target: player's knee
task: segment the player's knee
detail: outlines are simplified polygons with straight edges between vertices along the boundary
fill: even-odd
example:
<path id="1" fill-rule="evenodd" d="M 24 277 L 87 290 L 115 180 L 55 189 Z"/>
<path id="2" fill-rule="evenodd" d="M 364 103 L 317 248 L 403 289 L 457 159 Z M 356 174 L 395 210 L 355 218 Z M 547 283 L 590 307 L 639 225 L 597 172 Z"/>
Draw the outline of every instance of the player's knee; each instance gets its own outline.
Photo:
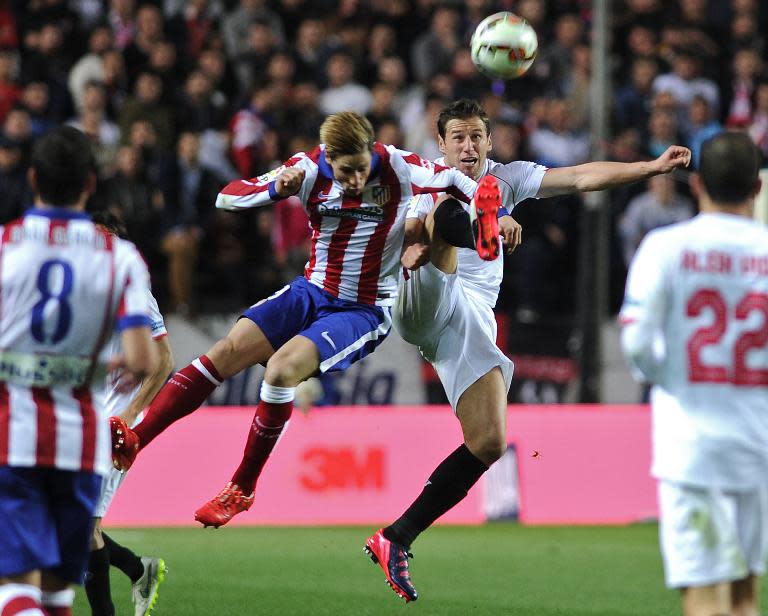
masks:
<path id="1" fill-rule="evenodd" d="M 280 387 L 296 387 L 303 379 L 304 375 L 301 374 L 299 362 L 289 355 L 280 355 L 279 353 L 272 356 L 266 365 L 265 380 L 268 384 Z"/>
<path id="2" fill-rule="evenodd" d="M 505 452 L 507 447 L 504 435 L 495 433 L 486 433 L 475 439 L 471 442 L 467 443 L 469 450 L 479 459 L 489 466 L 502 457 Z"/>

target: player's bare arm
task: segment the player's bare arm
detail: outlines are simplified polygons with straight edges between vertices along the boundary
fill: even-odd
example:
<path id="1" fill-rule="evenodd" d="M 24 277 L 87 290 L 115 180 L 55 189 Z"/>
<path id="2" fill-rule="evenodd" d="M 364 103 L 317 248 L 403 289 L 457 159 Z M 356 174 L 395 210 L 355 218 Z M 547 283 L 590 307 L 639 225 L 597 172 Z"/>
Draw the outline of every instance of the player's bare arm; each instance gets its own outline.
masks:
<path id="1" fill-rule="evenodd" d="M 159 356 L 157 369 L 146 377 L 141 383 L 140 389 L 132 399 L 129 405 L 119 416 L 129 425 L 133 424 L 141 411 L 146 408 L 162 387 L 174 367 L 174 360 L 170 344 L 167 335 L 154 340 Z"/>
<path id="2" fill-rule="evenodd" d="M 291 167 L 282 171 L 278 176 L 275 182 L 275 190 L 280 197 L 288 197 L 298 193 L 306 174 L 303 169 L 295 167 Z"/>
<path id="3" fill-rule="evenodd" d="M 604 161 L 592 162 L 570 167 L 548 169 L 545 174 L 537 196 L 541 198 L 567 194 L 574 192 L 585 192 L 602 190 L 625 184 L 644 180 L 657 175 L 671 172 L 675 169 L 688 167 L 691 160 L 691 152 L 687 147 L 672 145 L 655 160 L 627 163 Z"/>
<path id="4" fill-rule="evenodd" d="M 134 375 L 137 379 L 142 379 L 156 370 L 159 361 L 158 353 L 152 340 L 149 327 L 137 327 L 127 329 L 123 332 L 121 341 L 123 350 L 124 365 L 125 369 Z"/>

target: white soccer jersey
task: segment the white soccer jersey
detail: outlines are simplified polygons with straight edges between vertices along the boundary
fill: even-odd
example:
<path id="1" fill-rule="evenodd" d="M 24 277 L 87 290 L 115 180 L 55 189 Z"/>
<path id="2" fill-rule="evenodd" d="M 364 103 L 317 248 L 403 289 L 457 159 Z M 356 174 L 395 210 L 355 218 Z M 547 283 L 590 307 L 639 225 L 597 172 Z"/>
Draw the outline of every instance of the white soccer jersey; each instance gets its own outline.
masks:
<path id="1" fill-rule="evenodd" d="M 147 268 L 133 244 L 113 237 L 95 227 L 84 213 L 42 209 L 29 211 L 25 217 L 0 228 L 0 465 L 50 467 L 66 470 L 94 471 L 103 474 L 110 468 L 110 438 L 108 424 L 102 411 L 100 394 L 109 357 L 103 347 L 115 327 L 122 329 L 150 325 L 146 292 L 149 280 Z"/>
<path id="2" fill-rule="evenodd" d="M 486 159 L 481 178 L 487 175 L 492 175 L 497 179 L 504 207 L 511 213 L 516 205 L 528 198 L 535 198 L 539 190 L 547 168 L 532 162 L 522 161 L 515 161 L 505 164 Z M 466 291 L 474 298 L 487 304 L 492 308 L 495 306 L 503 276 L 503 258 L 487 261 L 481 259 L 475 250 L 459 247 L 457 273 L 461 278 Z M 423 220 L 433 208 L 436 198 L 431 195 L 415 196 L 409 205 L 408 217 L 416 217 Z M 445 165 L 444 158 L 434 161 L 439 165 Z"/>
<path id="3" fill-rule="evenodd" d="M 768 228 L 746 218 L 725 214 L 705 213 L 688 221 L 653 231 L 643 241 L 631 265 L 621 317 L 623 350 L 636 374 L 655 385 L 652 392 L 653 420 L 653 474 L 659 478 L 695 485 L 738 490 L 764 484 L 768 475 Z"/>
<path id="4" fill-rule="evenodd" d="M 476 183 L 455 169 L 441 166 L 391 146 L 375 143 L 371 174 L 360 198 L 345 196 L 340 183 L 336 181 L 324 155 L 324 145 L 319 146 L 309 154 L 297 153 L 281 167 L 257 178 L 232 182 L 222 189 L 217 199 L 216 207 L 233 210 L 268 205 L 280 199 L 274 188 L 276 176 L 287 167 L 297 166 L 307 173 L 297 194 L 309 216 L 312 239 L 310 259 L 305 268 L 306 279 L 336 297 L 360 303 L 387 306 L 394 304 L 408 202 L 416 194 L 447 191 L 466 203 L 474 193 Z"/>
<path id="5" fill-rule="evenodd" d="M 140 385 L 136 386 L 132 391 L 125 393 L 118 392 L 114 386 L 114 374 L 107 378 L 106 386 L 103 394 L 105 411 L 108 416 L 118 415 L 127 409 L 134 397 L 140 389 Z M 157 340 L 167 335 L 167 330 L 156 300 L 148 287 L 146 290 L 151 328 L 152 339 Z M 106 348 L 108 356 L 120 355 L 122 347 L 120 334 L 114 332 Z M 140 422 L 141 413 L 136 423 Z"/>

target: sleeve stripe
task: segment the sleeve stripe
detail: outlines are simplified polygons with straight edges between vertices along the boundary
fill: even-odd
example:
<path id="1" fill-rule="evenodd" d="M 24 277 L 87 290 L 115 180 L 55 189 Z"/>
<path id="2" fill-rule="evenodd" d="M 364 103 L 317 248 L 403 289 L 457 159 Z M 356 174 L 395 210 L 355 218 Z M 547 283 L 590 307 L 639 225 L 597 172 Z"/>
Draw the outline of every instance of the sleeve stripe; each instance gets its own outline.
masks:
<path id="1" fill-rule="evenodd" d="M 127 315 L 120 318 L 117 323 L 117 330 L 121 332 L 128 329 L 143 327 L 147 327 L 151 328 L 152 324 L 152 320 L 147 315 L 139 314 L 132 315 Z"/>

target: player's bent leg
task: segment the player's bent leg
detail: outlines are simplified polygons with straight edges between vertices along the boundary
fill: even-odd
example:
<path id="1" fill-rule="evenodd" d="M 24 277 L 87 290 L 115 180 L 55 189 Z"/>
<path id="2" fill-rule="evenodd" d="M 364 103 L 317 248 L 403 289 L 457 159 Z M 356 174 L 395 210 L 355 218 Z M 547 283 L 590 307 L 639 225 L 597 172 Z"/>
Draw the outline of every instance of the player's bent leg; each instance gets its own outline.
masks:
<path id="1" fill-rule="evenodd" d="M 268 362 L 260 393 L 260 401 L 253 420 L 240 465 L 230 480 L 217 496 L 207 502 L 195 512 L 195 519 L 206 527 L 210 526 L 217 528 L 226 524 L 236 515 L 248 510 L 253 503 L 256 482 L 266 462 L 284 430 L 292 413 L 296 385 L 318 371 L 320 364 L 320 354 L 314 343 L 306 337 L 299 335 L 290 340 L 274 353 Z"/>
<path id="2" fill-rule="evenodd" d="M 236 323 L 227 335 L 216 343 L 209 351 L 175 374 L 154 398 L 143 421 L 133 431 L 120 420 L 111 418 L 113 442 L 113 461 L 118 469 L 127 470 L 133 462 L 139 450 L 146 446 L 171 424 L 195 411 L 224 379 L 231 377 L 245 368 L 267 360 L 274 351 L 271 344 L 258 325 L 245 317 Z"/>
<path id="3" fill-rule="evenodd" d="M 453 240 L 458 243 L 452 243 L 444 236 L 451 236 L 453 230 L 459 227 L 467 232 L 471 241 L 471 228 L 468 215 L 456 199 L 449 199 L 437 203 L 432 211 L 425 220 L 425 229 L 430 241 L 430 261 L 434 267 L 446 274 L 455 274 L 458 266 L 458 257 L 456 248 L 465 244 L 458 239 Z M 463 217 L 457 223 L 457 207 Z M 460 231 L 455 235 L 460 235 Z M 472 243 L 467 247 L 472 247 Z"/>
<path id="4" fill-rule="evenodd" d="M 731 616 L 730 604 L 731 606 L 730 585 L 726 582 L 721 583 L 696 587 L 689 587 L 681 589 L 683 616 Z"/>
<path id="5" fill-rule="evenodd" d="M 500 367 L 495 367 L 467 388 L 458 399 L 456 413 L 461 424 L 466 446 L 479 459 L 489 466 L 499 459 L 506 450 L 506 431 L 507 389 Z"/>
<path id="6" fill-rule="evenodd" d="M 759 578 L 755 575 L 751 575 L 746 578 L 731 583 L 731 613 L 735 616 L 760 616 L 759 597 L 760 599 L 759 584 Z"/>

